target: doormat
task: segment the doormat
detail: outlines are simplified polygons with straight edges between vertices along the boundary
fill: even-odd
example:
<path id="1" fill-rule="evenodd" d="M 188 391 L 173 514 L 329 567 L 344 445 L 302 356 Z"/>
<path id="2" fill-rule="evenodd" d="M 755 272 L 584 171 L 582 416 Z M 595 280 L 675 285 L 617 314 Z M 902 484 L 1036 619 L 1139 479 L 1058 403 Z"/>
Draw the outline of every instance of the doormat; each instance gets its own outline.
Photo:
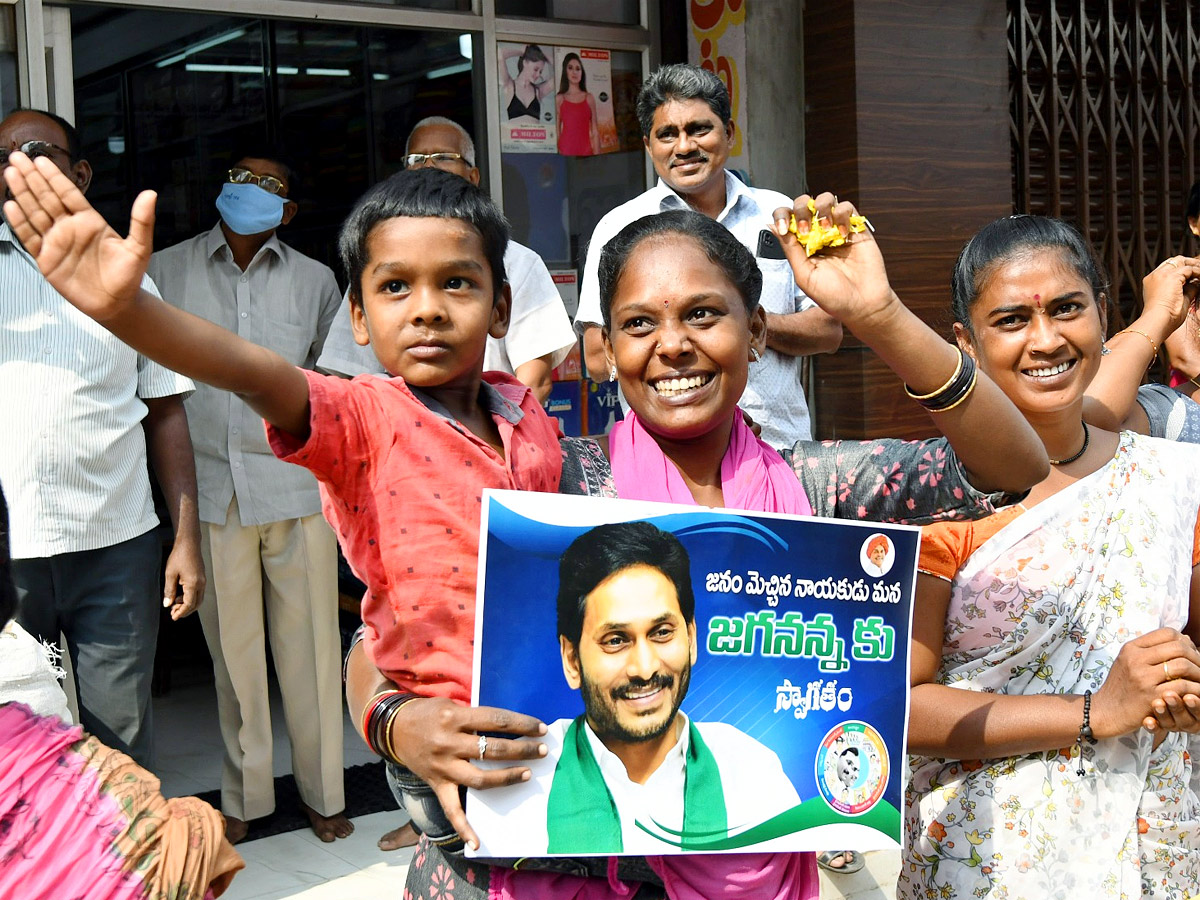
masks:
<path id="1" fill-rule="evenodd" d="M 350 818 L 391 810 L 397 811 L 397 827 L 408 817 L 399 812 L 399 807 L 386 781 L 384 762 L 380 761 L 351 767 L 344 770 L 344 785 L 346 806 L 345 815 Z M 244 842 L 311 827 L 307 816 L 303 810 L 294 777 L 288 774 L 274 779 L 276 809 L 272 814 L 249 822 L 249 830 Z M 220 810 L 220 790 L 210 790 L 195 795 Z"/>

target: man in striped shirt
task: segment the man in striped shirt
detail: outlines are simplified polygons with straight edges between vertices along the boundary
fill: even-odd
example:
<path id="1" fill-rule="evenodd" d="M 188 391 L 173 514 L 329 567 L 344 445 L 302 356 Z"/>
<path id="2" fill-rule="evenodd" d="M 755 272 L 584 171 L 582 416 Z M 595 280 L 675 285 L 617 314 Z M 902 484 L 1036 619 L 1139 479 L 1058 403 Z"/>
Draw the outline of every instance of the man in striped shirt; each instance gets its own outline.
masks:
<path id="1" fill-rule="evenodd" d="M 159 596 L 175 620 L 193 611 L 203 594 L 204 580 L 197 515 L 195 471 L 182 396 L 194 388 L 190 381 L 145 359 L 80 313 L 50 287 L 6 223 L 0 224 L 0 416 L 7 432 L 0 444 L 0 479 L 11 506 L 13 568 L 19 601 L 18 622 L 37 637 L 54 642 L 64 632 L 75 670 L 82 725 L 103 742 L 126 751 L 145 767 L 154 762 L 150 712 L 150 685 L 159 621 Z M 17 110 L 0 122 L 0 174 L 12 149 L 50 158 L 85 192 L 92 176 L 73 126 L 55 115 L 33 110 Z M 167 500 L 175 530 L 175 541 L 161 582 L 161 550 L 147 469 L 148 455 Z"/>

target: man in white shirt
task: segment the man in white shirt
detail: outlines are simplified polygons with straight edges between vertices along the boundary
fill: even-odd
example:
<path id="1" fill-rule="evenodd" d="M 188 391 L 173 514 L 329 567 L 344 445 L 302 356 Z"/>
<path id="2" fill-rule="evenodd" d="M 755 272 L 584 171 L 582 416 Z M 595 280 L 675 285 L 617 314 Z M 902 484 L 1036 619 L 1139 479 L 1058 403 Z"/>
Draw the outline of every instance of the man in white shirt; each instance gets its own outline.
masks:
<path id="1" fill-rule="evenodd" d="M 196 509 L 196 482 L 183 398 L 194 387 L 190 381 L 145 359 L 75 309 L 48 284 L 6 223 L 0 226 L 0 412 L 8 432 L 0 445 L 0 479 L 10 502 L 13 567 L 19 601 L 18 622 L 37 638 L 56 643 L 63 632 L 74 668 L 82 725 L 106 744 L 123 750 L 144 766 L 153 767 L 150 686 L 162 600 L 176 620 L 194 610 L 205 588 Z M 47 156 L 85 193 L 93 176 L 73 125 L 50 113 L 19 109 L 0 122 L 0 172 L 7 167 L 8 153 L 18 148 L 30 156 Z M 148 458 L 162 488 L 175 529 L 174 545 L 164 571 L 147 467 Z"/>
<path id="2" fill-rule="evenodd" d="M 544 263 L 534 251 L 510 239 L 503 261 L 513 296 L 508 333 L 503 339 L 488 338 L 484 361 L 484 371 L 506 371 L 531 388 L 539 402 L 545 402 L 552 388 L 551 370 L 563 360 L 577 341 L 560 296 Z M 416 124 L 406 143 L 406 164 L 409 169 L 429 165 L 461 176 L 477 185 L 481 175 L 475 165 L 475 147 L 470 135 L 458 124 L 444 117 L 427 117 Z M 354 340 L 348 314 L 343 314 L 334 322 L 317 366 L 321 370 L 349 377 L 384 373 L 370 346 L 360 346 Z"/>
<path id="3" fill-rule="evenodd" d="M 473 794 L 468 815 L 485 842 L 481 852 L 489 856 L 614 853 L 657 855 L 678 848 L 678 833 L 696 840 L 744 831 L 800 804 L 799 798 L 773 750 L 726 723 L 694 723 L 680 712 L 698 652 L 689 556 L 677 537 L 646 522 L 600 525 L 577 538 L 561 557 L 558 599 L 558 629 L 564 674 L 571 687 L 581 691 L 585 714 L 548 725 L 546 757 L 526 762 L 533 774 L 529 782 Z"/>
<path id="4" fill-rule="evenodd" d="M 590 377 L 598 382 L 609 376 L 611 363 L 605 358 L 601 334 L 602 322 L 598 280 L 599 258 L 604 247 L 626 224 L 665 210 L 691 208 L 719 221 L 755 255 L 763 274 L 761 304 L 767 314 L 767 348 L 761 361 L 752 366 L 741 406 L 762 428 L 762 438 L 777 449 L 790 448 L 795 441 L 811 439 L 809 416 L 801 379 L 801 356 L 837 351 L 843 331 L 839 322 L 821 310 L 799 290 L 773 232 L 772 214 L 778 207 L 792 207 L 793 199 L 780 193 L 747 186 L 724 168 L 733 144 L 734 129 L 728 92 L 717 75 L 695 66 L 678 64 L 661 67 L 649 76 L 638 96 L 637 108 L 644 144 L 660 180 L 653 188 L 608 212 L 597 224 L 588 247 L 575 326 L 583 337 L 585 359 Z"/>
<path id="5" fill-rule="evenodd" d="M 187 404 L 199 480 L 199 507 L 209 595 L 200 616 L 213 662 L 225 755 L 221 803 L 231 842 L 245 837 L 247 821 L 270 814 L 275 806 L 266 647 L 269 636 L 291 745 L 293 772 L 305 811 L 316 834 L 325 842 L 347 836 L 354 828 L 343 814 L 343 738 L 340 682 L 336 537 L 322 516 L 317 483 L 309 472 L 278 460 L 268 447 L 262 420 L 237 395 L 200 384 Z M 281 354 L 297 366 L 312 368 L 342 299 L 332 270 L 279 241 L 275 230 L 296 215 L 294 174 L 273 149 L 241 155 L 229 170 L 216 203 L 221 220 L 211 230 L 153 255 L 149 269 L 169 302 Z"/>

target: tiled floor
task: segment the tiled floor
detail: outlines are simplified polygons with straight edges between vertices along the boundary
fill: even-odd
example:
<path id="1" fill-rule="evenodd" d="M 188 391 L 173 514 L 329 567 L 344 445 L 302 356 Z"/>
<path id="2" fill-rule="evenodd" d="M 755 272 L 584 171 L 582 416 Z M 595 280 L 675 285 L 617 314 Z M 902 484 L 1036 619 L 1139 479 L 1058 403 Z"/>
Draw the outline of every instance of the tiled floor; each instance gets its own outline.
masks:
<path id="1" fill-rule="evenodd" d="M 247 863 L 223 898 L 234 900 L 400 900 L 412 850 L 384 853 L 375 846 L 378 837 L 400 823 L 399 814 L 387 811 L 354 819 L 356 830 L 349 838 L 325 844 L 307 829 L 240 844 L 238 849 Z M 190 683 L 177 683 L 168 696 L 154 700 L 158 760 L 156 768 L 166 796 L 178 796 L 219 787 L 223 752 L 218 731 L 215 698 L 211 681 L 193 677 Z M 821 876 L 821 897 L 831 900 L 893 900 L 899 853 L 881 852 L 867 854 L 867 865 L 853 875 Z M 290 772 L 290 756 L 278 697 L 273 695 L 272 709 L 276 776 Z M 346 717 L 344 726 L 346 767 L 374 760 Z"/>

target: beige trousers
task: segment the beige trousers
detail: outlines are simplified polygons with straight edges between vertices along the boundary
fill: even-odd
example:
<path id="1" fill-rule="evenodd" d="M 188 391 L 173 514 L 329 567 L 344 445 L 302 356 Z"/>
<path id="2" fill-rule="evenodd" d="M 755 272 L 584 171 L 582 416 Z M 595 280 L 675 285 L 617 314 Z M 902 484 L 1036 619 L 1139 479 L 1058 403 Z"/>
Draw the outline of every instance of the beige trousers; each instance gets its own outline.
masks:
<path id="1" fill-rule="evenodd" d="M 344 809 L 342 701 L 340 671 L 340 642 L 337 614 L 337 556 L 335 535 L 320 514 L 258 526 L 242 526 L 235 496 L 224 525 L 202 524 L 202 550 L 208 582 L 199 613 L 214 666 L 221 731 L 225 749 L 222 785 L 222 812 L 249 821 L 274 811 L 273 751 L 266 658 L 267 637 L 278 678 L 292 754 L 292 769 L 302 801 L 322 815 L 332 815 Z"/>

